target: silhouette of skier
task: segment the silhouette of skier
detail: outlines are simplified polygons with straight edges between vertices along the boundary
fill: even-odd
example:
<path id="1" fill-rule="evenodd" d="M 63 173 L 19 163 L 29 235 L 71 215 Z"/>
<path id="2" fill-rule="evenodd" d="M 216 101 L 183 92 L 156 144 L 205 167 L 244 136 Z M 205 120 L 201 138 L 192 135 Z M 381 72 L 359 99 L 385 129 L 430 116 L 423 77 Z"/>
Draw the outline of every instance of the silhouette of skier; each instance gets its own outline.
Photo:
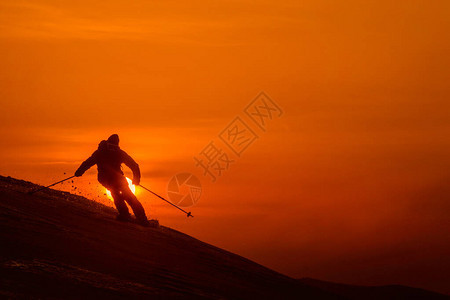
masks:
<path id="1" fill-rule="evenodd" d="M 119 135 L 113 134 L 106 140 L 102 140 L 99 144 L 98 149 L 85 161 L 81 165 L 75 172 L 75 176 L 80 177 L 91 167 L 96 164 L 98 169 L 98 181 L 111 192 L 116 207 L 119 213 L 117 219 L 121 221 L 131 221 L 131 217 L 126 202 L 130 205 L 136 217 L 136 221 L 140 224 L 145 226 L 149 225 L 143 206 L 132 192 L 129 187 L 123 172 L 121 164 L 123 163 L 131 169 L 133 173 L 133 184 L 139 185 L 140 181 L 140 172 L 139 165 L 124 151 L 119 148 Z"/>

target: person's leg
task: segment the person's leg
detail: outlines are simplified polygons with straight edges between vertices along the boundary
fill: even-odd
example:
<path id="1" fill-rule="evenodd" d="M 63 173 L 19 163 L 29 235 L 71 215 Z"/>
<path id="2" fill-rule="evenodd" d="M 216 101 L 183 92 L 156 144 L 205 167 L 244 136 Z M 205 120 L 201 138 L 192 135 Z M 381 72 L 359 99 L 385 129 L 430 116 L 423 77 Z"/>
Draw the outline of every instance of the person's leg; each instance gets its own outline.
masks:
<path id="1" fill-rule="evenodd" d="M 142 204 L 138 201 L 137 197 L 133 194 L 127 185 L 122 188 L 122 195 L 125 201 L 129 204 L 133 211 L 138 221 L 143 220 L 147 220 L 147 219 L 144 208 L 143 208 Z"/>
<path id="2" fill-rule="evenodd" d="M 111 178 L 105 178 L 105 176 L 101 177 L 100 178 L 100 174 L 98 179 L 101 184 L 107 189 L 111 192 L 111 195 L 113 198 L 115 206 L 119 213 L 120 214 L 116 217 L 119 219 L 126 220 L 130 219 L 130 215 L 129 210 L 125 202 L 125 200 L 121 192 L 121 186 L 120 181 L 118 182 L 114 180 L 111 180 Z"/>
<path id="3" fill-rule="evenodd" d="M 115 206 L 119 213 L 119 214 L 118 218 L 122 218 L 125 219 L 130 218 L 130 214 L 127 206 L 125 202 L 124 195 L 119 192 L 121 191 L 117 190 L 112 190 L 111 192 L 112 198 L 113 196 Z"/>

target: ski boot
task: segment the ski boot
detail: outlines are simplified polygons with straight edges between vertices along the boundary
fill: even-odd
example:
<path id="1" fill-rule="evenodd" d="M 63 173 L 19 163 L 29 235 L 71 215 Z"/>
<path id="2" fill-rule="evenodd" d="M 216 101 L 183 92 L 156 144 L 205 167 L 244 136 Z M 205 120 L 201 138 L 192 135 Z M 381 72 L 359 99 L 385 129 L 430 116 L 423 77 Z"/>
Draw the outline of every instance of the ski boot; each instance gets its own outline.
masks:
<path id="1" fill-rule="evenodd" d="M 120 214 L 116 216 L 116 220 L 118 221 L 125 222 L 132 222 L 133 220 L 129 214 L 128 215 Z"/>
<path id="2" fill-rule="evenodd" d="M 141 220 L 137 219 L 136 222 L 138 224 L 145 227 L 157 228 L 159 227 L 159 223 L 158 220 L 154 220 L 142 219 Z"/>

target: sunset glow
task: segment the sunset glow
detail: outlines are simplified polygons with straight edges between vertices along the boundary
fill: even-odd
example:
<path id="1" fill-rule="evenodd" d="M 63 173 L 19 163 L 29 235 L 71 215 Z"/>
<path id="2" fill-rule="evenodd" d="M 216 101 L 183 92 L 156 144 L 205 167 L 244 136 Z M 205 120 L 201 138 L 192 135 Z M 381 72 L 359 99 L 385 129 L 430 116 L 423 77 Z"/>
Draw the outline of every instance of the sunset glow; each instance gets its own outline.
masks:
<path id="1" fill-rule="evenodd" d="M 450 154 L 450 1 L 446 0 L 362 0 L 170 1 L 118 0 L 104 1 L 0 0 L 0 174 L 47 185 L 69 176 L 97 149 L 100 142 L 116 132 L 120 137 L 120 147 L 140 165 L 142 185 L 166 198 L 169 180 L 178 173 L 191 173 L 201 181 L 202 195 L 191 209 L 195 218 L 187 218 L 162 200 L 139 188 L 136 195 L 151 218 L 158 218 L 161 224 L 238 254 L 295 278 L 309 277 L 332 281 L 368 285 L 403 284 L 450 293 L 450 260 L 443 260 L 450 252 L 449 232 Z M 255 132 L 254 142 L 241 154 L 232 151 L 218 136 L 238 116 Z M 267 122 L 267 128 L 262 129 L 243 111 L 262 90 L 283 109 L 283 114 Z M 212 140 L 234 161 L 214 180 L 194 161 Z M 113 206 L 105 196 L 95 166 L 73 182 L 54 187 L 71 191 L 73 185 L 79 194 Z M 133 178 L 130 169 L 123 164 L 124 175 Z M 127 179 L 134 194 L 136 189 Z"/>
<path id="2" fill-rule="evenodd" d="M 136 186 L 133 184 L 131 179 L 127 177 L 126 178 L 126 179 L 128 183 L 130 190 L 134 193 L 132 194 L 136 194 Z M 107 189 L 105 187 L 106 194 L 108 198 L 112 201 L 114 201 L 113 196 L 112 198 L 111 192 Z"/>

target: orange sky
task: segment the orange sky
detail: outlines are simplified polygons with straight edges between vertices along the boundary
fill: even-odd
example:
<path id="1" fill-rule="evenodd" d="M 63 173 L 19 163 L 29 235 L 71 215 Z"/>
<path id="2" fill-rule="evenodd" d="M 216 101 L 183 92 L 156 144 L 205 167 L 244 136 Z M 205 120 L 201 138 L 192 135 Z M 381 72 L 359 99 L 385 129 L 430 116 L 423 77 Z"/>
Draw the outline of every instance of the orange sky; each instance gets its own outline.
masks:
<path id="1" fill-rule="evenodd" d="M 0 174 L 48 184 L 74 172 L 78 165 L 94 151 L 99 141 L 116 132 L 121 136 L 121 146 L 139 162 L 143 173 L 142 183 L 164 195 L 170 177 L 179 172 L 192 172 L 202 180 L 204 194 L 192 211 L 196 218 L 189 219 L 151 195 L 137 191 L 149 214 L 164 224 L 251 259 L 294 277 L 309 277 L 359 284 L 399 283 L 450 293 L 449 182 L 450 158 L 449 77 L 450 71 L 450 1 L 317 1 L 202 1 L 184 2 L 110 1 L 95 4 L 90 1 L 8 1 L 0 2 L 0 95 L 1 107 Z M 259 138 L 216 183 L 211 183 L 194 164 L 193 158 L 263 90 L 283 108 L 284 114 L 271 122 L 266 133 L 259 131 Z M 92 198 L 104 200 L 103 191 L 96 186 L 94 168 L 74 183 L 82 193 Z"/>

